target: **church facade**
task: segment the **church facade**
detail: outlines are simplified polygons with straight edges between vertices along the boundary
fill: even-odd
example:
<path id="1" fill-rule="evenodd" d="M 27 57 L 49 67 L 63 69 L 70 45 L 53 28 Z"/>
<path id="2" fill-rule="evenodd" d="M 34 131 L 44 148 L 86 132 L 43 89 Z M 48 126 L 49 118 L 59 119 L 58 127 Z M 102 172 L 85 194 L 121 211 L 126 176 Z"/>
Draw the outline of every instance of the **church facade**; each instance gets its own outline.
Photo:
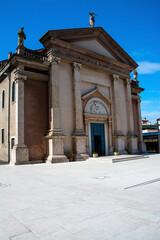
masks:
<path id="1" fill-rule="evenodd" d="M 17 52 L 13 54 L 9 53 L 8 59 L 0 62 L 0 128 L 1 132 L 0 147 L 0 160 L 9 162 L 12 164 L 20 164 L 39 161 L 52 162 L 64 162 L 68 160 L 65 154 L 68 151 L 74 151 L 74 160 L 84 160 L 91 156 L 93 152 L 97 152 L 101 156 L 112 155 L 115 150 L 122 154 L 129 152 L 132 153 L 145 152 L 145 146 L 143 142 L 141 125 L 140 92 L 144 90 L 139 86 L 136 69 L 138 65 L 111 37 L 102 27 L 94 27 L 92 28 L 69 29 L 48 31 L 39 39 L 44 48 L 37 50 L 27 49 L 24 45 L 24 41 L 26 37 L 22 27 L 18 34 L 19 39 L 18 42 Z M 134 70 L 134 80 L 131 80 L 130 73 Z"/>

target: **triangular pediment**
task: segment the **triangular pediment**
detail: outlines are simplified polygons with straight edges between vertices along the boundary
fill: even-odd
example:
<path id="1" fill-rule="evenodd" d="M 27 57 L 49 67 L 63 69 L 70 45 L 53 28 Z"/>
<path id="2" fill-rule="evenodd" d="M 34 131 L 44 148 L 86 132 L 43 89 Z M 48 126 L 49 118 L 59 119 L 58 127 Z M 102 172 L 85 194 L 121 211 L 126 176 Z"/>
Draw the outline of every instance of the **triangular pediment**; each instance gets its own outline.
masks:
<path id="1" fill-rule="evenodd" d="M 109 103 L 111 106 L 112 102 L 108 97 L 107 97 L 97 88 L 87 93 L 82 96 L 82 100 L 87 101 L 92 98 L 94 97 L 98 97 L 107 103 Z"/>
<path id="2" fill-rule="evenodd" d="M 92 28 L 81 28 L 69 29 L 55 30 L 49 31 L 44 35 L 41 37 L 40 41 L 43 45 L 49 49 L 49 46 L 54 46 L 54 48 L 59 44 L 61 48 L 80 52 L 84 54 L 89 55 L 93 52 L 93 53 L 106 58 L 106 60 L 109 59 L 114 62 L 119 62 L 123 64 L 126 64 L 132 68 L 132 70 L 139 66 L 138 65 L 120 46 L 103 28 L 99 27 L 96 27 Z"/>
<path id="3" fill-rule="evenodd" d="M 96 40 L 94 38 L 93 40 L 92 39 L 90 40 L 79 41 L 73 42 L 71 43 L 75 45 L 86 49 L 99 54 L 112 59 L 116 59 L 111 53 Z"/>

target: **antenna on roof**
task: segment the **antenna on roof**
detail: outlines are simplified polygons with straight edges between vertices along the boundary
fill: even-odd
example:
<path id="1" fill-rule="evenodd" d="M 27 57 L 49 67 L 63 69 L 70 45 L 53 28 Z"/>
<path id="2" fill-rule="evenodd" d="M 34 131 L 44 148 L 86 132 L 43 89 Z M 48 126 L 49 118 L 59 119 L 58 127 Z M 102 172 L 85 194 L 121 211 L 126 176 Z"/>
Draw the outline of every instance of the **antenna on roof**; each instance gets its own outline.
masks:
<path id="1" fill-rule="evenodd" d="M 97 16 L 95 12 L 89 12 L 90 17 L 89 20 L 89 25 L 92 29 L 94 26 L 95 20 L 95 16 Z"/>

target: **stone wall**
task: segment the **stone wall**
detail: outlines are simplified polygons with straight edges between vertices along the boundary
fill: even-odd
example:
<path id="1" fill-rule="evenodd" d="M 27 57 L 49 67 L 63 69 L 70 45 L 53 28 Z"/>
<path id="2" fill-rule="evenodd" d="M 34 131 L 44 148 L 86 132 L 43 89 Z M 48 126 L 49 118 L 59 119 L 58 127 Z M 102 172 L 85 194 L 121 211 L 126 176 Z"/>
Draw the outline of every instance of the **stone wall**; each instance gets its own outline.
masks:
<path id="1" fill-rule="evenodd" d="M 125 137 L 124 142 L 125 140 L 125 149 L 127 149 L 127 137 L 126 137 L 128 133 L 127 114 L 128 115 L 127 111 L 126 100 L 126 89 L 125 91 L 126 86 L 124 80 L 120 79 L 119 82 L 119 105 L 120 109 L 119 112 L 119 116 L 118 121 L 120 121 L 120 124 L 122 133 Z"/>
<path id="2" fill-rule="evenodd" d="M 6 77 L 0 84 L 0 161 L 4 161 L 7 162 L 8 160 L 8 85 L 8 77 Z M 2 107 L 2 95 L 3 89 L 5 92 L 5 104 L 3 110 Z M 4 129 L 4 144 L 2 144 L 2 129 Z"/>
<path id="3" fill-rule="evenodd" d="M 24 142 L 27 146 L 29 150 L 29 159 L 30 161 L 35 160 L 41 160 L 45 158 L 47 152 L 46 151 L 46 141 L 44 137 L 47 131 L 48 127 L 48 87 L 47 82 L 43 82 L 30 80 L 27 79 L 25 82 L 24 89 L 24 127 L 25 137 Z"/>

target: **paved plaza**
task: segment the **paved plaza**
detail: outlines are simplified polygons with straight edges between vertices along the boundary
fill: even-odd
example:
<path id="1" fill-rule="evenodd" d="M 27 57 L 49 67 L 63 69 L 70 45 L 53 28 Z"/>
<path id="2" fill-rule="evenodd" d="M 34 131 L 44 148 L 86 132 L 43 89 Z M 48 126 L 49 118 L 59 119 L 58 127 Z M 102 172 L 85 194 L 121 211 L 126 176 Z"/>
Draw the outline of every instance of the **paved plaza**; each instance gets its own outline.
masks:
<path id="1" fill-rule="evenodd" d="M 99 240 L 160 240 L 160 154 L 155 154 L 143 159 L 114 163 L 110 161 L 111 157 L 104 157 L 96 159 L 90 159 L 86 161 L 55 164 L 41 164 L 14 166 L 4 165 L 0 165 L 0 240 Z"/>

